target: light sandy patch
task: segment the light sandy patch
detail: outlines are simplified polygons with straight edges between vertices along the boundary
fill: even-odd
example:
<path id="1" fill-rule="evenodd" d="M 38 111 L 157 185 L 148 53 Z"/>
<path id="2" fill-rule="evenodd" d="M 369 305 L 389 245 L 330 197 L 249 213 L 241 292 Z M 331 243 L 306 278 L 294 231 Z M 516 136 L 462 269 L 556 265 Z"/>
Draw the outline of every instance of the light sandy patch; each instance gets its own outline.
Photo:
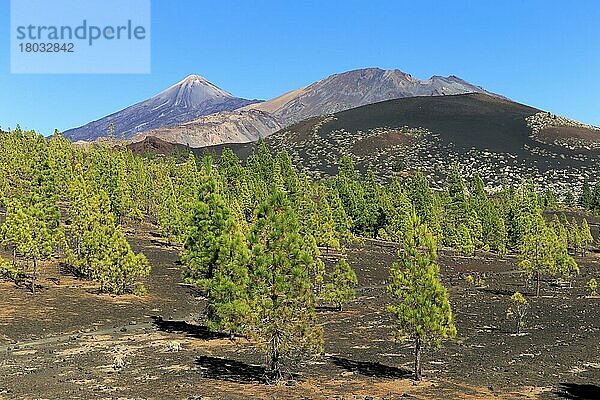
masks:
<path id="1" fill-rule="evenodd" d="M 13 351 L 9 354 L 16 356 L 23 356 L 32 355 L 37 353 L 37 350 L 36 350 L 30 349 L 32 350 L 19 350 Z"/>
<path id="2" fill-rule="evenodd" d="M 177 364 L 173 365 L 161 367 L 162 370 L 172 372 L 188 371 L 192 369 L 189 365 L 188 365 Z"/>

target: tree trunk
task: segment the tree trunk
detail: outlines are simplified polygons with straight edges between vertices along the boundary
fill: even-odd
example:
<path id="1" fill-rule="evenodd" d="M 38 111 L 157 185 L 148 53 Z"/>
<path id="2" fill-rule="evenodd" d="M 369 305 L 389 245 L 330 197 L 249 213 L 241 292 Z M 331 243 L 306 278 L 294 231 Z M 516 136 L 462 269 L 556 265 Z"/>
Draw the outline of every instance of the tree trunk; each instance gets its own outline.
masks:
<path id="1" fill-rule="evenodd" d="M 278 332 L 274 332 L 274 333 L 271 339 L 270 360 L 270 370 L 271 378 L 274 383 L 278 383 L 283 379 L 281 362 L 281 356 L 279 351 L 279 347 Z"/>
<path id="2" fill-rule="evenodd" d="M 35 289 L 37 270 L 37 262 L 36 258 L 33 258 L 33 270 L 31 287 L 32 293 L 35 294 Z"/>
<path id="3" fill-rule="evenodd" d="M 422 379 L 421 360 L 422 353 L 421 342 L 421 338 L 417 337 L 415 341 L 415 358 L 414 362 L 415 380 L 419 381 Z"/>
<path id="4" fill-rule="evenodd" d="M 16 268 L 16 247 L 14 247 L 13 250 L 12 264 L 13 268 Z"/>
<path id="5" fill-rule="evenodd" d="M 210 264 L 207 272 L 207 276 L 205 276 L 209 279 L 211 279 L 214 277 L 215 265 L 216 261 Z"/>
<path id="6" fill-rule="evenodd" d="M 276 383 L 280 382 L 283 378 L 282 374 L 281 357 L 279 346 L 280 333 L 276 328 L 271 335 L 270 342 L 270 369 L 271 379 Z M 271 266 L 271 299 L 274 315 L 277 315 L 278 299 L 276 284 L 276 269 L 275 255 L 273 254 Z M 275 320 L 270 322 L 275 323 Z"/>
<path id="7" fill-rule="evenodd" d="M 539 271 L 536 271 L 536 297 L 539 297 L 540 295 L 540 275 Z"/>

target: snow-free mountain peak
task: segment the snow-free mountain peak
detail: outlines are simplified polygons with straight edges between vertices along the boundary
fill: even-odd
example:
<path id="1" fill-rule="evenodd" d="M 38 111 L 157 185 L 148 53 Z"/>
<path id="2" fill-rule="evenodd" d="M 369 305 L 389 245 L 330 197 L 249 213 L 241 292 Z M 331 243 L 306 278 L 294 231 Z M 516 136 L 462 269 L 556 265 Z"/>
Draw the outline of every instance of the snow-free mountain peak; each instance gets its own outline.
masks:
<path id="1" fill-rule="evenodd" d="M 329 76 L 302 88 L 293 91 L 263 103 L 250 105 L 245 109 L 255 109 L 267 112 L 277 117 L 284 126 L 314 116 L 332 113 L 368 104 L 399 98 L 423 96 L 451 95 L 469 93 L 484 93 L 494 96 L 498 96 L 454 76 L 444 77 L 434 76 L 426 80 L 421 80 L 399 70 L 386 70 L 379 68 L 365 68 L 343 72 Z"/>

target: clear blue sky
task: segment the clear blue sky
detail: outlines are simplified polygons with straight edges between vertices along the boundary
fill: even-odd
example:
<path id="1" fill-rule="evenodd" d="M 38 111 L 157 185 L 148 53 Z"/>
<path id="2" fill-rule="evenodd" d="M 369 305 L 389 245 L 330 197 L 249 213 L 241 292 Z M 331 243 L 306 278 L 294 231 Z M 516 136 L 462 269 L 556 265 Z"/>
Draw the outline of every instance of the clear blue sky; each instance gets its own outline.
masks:
<path id="1" fill-rule="evenodd" d="M 91 121 L 149 97 L 192 73 L 202 75 L 217 85 L 241 97 L 267 99 L 335 73 L 357 68 L 376 66 L 389 69 L 397 68 L 420 78 L 452 74 L 523 103 L 600 126 L 600 1 L 507 0 L 499 1 L 405 1 L 401 0 L 379 1 L 242 1 L 152 0 L 152 74 L 143 75 L 10 75 L 9 46 L 9 0 L 0 1 L 0 127 L 8 127 L 16 124 L 48 134 L 55 128 L 63 130 Z"/>

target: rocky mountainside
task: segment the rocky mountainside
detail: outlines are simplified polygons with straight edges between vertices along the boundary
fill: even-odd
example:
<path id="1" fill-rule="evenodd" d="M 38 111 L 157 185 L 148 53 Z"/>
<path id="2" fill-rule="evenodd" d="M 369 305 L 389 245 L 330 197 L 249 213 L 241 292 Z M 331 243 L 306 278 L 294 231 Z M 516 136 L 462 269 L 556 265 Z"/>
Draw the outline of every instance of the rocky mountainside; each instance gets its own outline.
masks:
<path id="1" fill-rule="evenodd" d="M 471 84 L 455 76 L 445 77 L 435 76 L 425 80 L 419 80 L 399 70 L 385 70 L 377 68 L 370 68 L 350 71 L 330 76 L 307 86 L 261 103 L 252 104 L 242 108 L 235 113 L 226 112 L 199 118 L 177 126 L 145 132 L 134 136 L 132 142 L 140 141 L 149 136 L 155 136 L 167 142 L 189 144 L 194 147 L 201 147 L 225 143 L 248 142 L 266 137 L 280 129 L 310 117 L 328 114 L 386 100 L 419 96 L 434 96 L 470 93 L 481 93 L 497 96 L 480 87 Z"/>
<path id="2" fill-rule="evenodd" d="M 247 106 L 246 109 L 256 109 L 268 112 L 274 116 L 286 126 L 314 116 L 329 114 L 365 105 L 393 99 L 420 96 L 432 96 L 451 95 L 469 93 L 484 93 L 494 95 L 482 88 L 471 84 L 455 76 L 446 77 L 434 76 L 426 80 L 420 80 L 398 70 L 385 70 L 377 68 L 370 68 L 350 71 L 330 76 L 303 88 L 290 92 L 271 100 L 258 104 Z"/>
<path id="3" fill-rule="evenodd" d="M 283 128 L 276 118 L 265 112 L 258 110 L 236 110 L 221 112 L 205 116 L 180 125 L 159 128 L 135 134 L 128 143 L 142 142 L 148 138 L 156 138 L 161 141 L 198 148 L 223 143 L 244 143 L 251 142 L 266 136 L 265 132 L 271 133 Z"/>
<path id="4" fill-rule="evenodd" d="M 129 138 L 135 133 L 152 129 L 184 123 L 199 117 L 223 111 L 233 110 L 256 102 L 256 100 L 249 100 L 236 97 L 214 85 L 201 76 L 195 75 L 190 75 L 183 80 L 147 100 L 143 101 L 83 126 L 65 131 L 62 135 L 71 140 L 93 140 L 108 134 L 110 123 L 114 125 L 114 133 L 118 136 L 124 135 Z"/>

